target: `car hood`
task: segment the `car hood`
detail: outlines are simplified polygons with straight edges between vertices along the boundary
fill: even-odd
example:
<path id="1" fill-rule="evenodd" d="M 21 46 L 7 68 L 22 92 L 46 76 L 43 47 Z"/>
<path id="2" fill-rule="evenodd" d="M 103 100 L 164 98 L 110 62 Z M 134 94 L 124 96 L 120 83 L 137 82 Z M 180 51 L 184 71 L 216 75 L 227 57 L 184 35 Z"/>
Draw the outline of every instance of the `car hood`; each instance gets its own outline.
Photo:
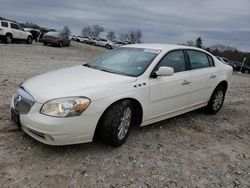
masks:
<path id="1" fill-rule="evenodd" d="M 40 75 L 34 77 L 26 81 L 22 85 L 22 87 L 36 99 L 38 103 L 43 103 L 49 100 L 62 97 L 75 96 L 81 96 L 92 97 L 88 95 L 98 92 L 103 89 L 105 89 L 124 84 L 136 81 L 136 78 L 106 72 L 90 68 L 83 66 L 76 66 L 74 67 L 66 68 L 50 72 Z"/>

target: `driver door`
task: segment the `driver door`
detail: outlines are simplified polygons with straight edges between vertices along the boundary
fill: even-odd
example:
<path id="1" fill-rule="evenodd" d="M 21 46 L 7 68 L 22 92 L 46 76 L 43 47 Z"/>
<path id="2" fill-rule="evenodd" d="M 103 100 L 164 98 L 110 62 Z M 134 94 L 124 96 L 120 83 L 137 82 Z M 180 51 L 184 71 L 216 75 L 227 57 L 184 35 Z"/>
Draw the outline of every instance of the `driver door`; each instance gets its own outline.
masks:
<path id="1" fill-rule="evenodd" d="M 190 95 L 191 87 L 190 79 L 191 81 L 190 71 L 187 71 L 186 64 L 185 56 L 183 50 L 176 50 L 166 54 L 165 56 L 159 63 L 155 68 L 154 71 L 157 71 L 161 66 L 170 67 L 174 68 L 174 74 L 171 76 L 159 76 L 156 78 L 150 78 L 150 106 L 149 119 L 157 118 L 158 117 L 177 112 L 178 111 L 187 108 Z"/>

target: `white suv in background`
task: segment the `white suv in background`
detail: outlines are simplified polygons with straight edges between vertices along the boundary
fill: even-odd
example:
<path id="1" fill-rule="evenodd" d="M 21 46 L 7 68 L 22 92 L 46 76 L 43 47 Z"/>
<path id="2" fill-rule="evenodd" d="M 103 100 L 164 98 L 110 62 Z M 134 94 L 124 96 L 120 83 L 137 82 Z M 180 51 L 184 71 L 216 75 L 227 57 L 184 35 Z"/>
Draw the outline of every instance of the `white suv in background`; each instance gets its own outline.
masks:
<path id="1" fill-rule="evenodd" d="M 16 23 L 4 20 L 0 20 L 0 39 L 4 41 L 9 44 L 13 42 L 13 40 L 17 40 L 26 41 L 26 43 L 31 44 L 32 44 L 32 39 L 33 41 L 32 34 L 29 32 L 25 31 L 23 27 Z"/>

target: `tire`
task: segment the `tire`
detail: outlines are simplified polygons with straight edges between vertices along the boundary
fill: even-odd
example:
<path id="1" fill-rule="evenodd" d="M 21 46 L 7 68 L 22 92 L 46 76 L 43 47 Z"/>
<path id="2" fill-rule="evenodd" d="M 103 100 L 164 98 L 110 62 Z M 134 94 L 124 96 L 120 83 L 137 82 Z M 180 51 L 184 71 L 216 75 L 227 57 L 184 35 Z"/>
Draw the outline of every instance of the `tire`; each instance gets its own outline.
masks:
<path id="1" fill-rule="evenodd" d="M 6 39 L 5 40 L 6 44 L 11 44 L 13 41 L 12 35 L 10 34 L 6 34 Z"/>
<path id="2" fill-rule="evenodd" d="M 84 45 L 85 44 L 88 42 L 84 41 Z"/>
<path id="3" fill-rule="evenodd" d="M 47 46 L 47 43 L 45 42 L 43 42 L 44 46 Z"/>
<path id="4" fill-rule="evenodd" d="M 111 49 L 111 46 L 110 45 L 106 45 L 107 50 L 108 49 Z"/>
<path id="5" fill-rule="evenodd" d="M 92 43 L 93 46 L 96 46 L 96 43 Z"/>
<path id="6" fill-rule="evenodd" d="M 214 91 L 208 103 L 208 104 L 205 109 L 206 109 L 206 112 L 210 114 L 216 114 L 221 108 L 223 104 L 225 96 L 226 89 L 224 87 L 220 86 L 218 86 Z"/>
<path id="7" fill-rule="evenodd" d="M 128 136 L 131 127 L 134 123 L 134 112 L 133 103 L 129 100 L 125 100 L 118 102 L 113 105 L 105 111 L 101 119 L 100 123 L 101 123 L 99 127 L 98 128 L 98 134 L 101 139 L 104 143 L 113 147 L 118 147 L 122 145 L 126 140 Z"/>
<path id="8" fill-rule="evenodd" d="M 33 41 L 31 36 L 28 36 L 26 43 L 28 44 L 32 44 Z"/>
<path id="9" fill-rule="evenodd" d="M 62 46 L 63 48 L 63 44 L 62 41 L 60 41 L 58 46 L 61 48 Z"/>

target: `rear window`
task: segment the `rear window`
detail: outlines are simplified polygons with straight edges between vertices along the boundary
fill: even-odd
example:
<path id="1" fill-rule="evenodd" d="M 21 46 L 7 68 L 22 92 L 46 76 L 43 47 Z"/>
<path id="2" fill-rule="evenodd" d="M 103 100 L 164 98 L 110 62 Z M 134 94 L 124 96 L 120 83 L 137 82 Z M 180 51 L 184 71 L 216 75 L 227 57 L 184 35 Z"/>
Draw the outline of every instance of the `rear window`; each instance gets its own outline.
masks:
<path id="1" fill-rule="evenodd" d="M 1 24 L 2 27 L 8 27 L 8 22 L 6 22 L 2 21 Z"/>
<path id="2" fill-rule="evenodd" d="M 58 32 L 49 32 L 47 33 L 46 34 L 46 35 L 55 36 L 59 36 L 61 34 Z"/>

